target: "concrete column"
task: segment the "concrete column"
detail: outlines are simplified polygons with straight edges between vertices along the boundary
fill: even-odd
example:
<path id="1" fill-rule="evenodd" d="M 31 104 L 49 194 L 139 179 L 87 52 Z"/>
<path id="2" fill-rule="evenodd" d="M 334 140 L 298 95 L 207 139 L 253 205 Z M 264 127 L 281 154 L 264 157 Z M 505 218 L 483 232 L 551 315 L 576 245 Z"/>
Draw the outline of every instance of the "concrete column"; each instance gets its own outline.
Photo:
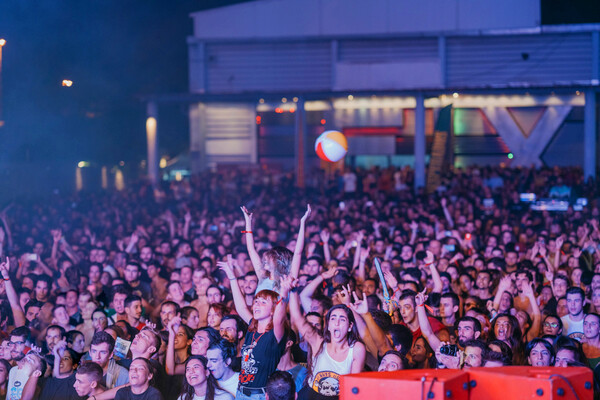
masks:
<path id="1" fill-rule="evenodd" d="M 154 186 L 158 181 L 159 162 L 158 155 L 158 137 L 157 124 L 158 110 L 155 102 L 148 102 L 147 107 L 146 134 L 147 138 L 147 170 L 148 178 Z"/>
<path id="2" fill-rule="evenodd" d="M 415 192 L 419 188 L 425 186 L 425 177 L 426 179 L 425 168 L 426 143 L 425 132 L 425 114 L 424 97 L 422 93 L 420 93 L 415 96 L 416 105 L 415 112 L 415 138 L 414 151 L 415 161 L 414 165 L 415 173 Z"/>
<path id="3" fill-rule="evenodd" d="M 302 189 L 305 185 L 305 171 L 306 149 L 306 114 L 304 104 L 304 97 L 299 97 L 297 104 L 297 108 L 295 122 L 295 154 L 296 176 L 296 185 Z"/>
<path id="4" fill-rule="evenodd" d="M 584 177 L 587 181 L 588 178 L 595 178 L 596 172 L 596 155 L 597 153 L 596 148 L 597 136 L 596 93 L 592 90 L 587 90 L 585 94 L 584 123 Z"/>

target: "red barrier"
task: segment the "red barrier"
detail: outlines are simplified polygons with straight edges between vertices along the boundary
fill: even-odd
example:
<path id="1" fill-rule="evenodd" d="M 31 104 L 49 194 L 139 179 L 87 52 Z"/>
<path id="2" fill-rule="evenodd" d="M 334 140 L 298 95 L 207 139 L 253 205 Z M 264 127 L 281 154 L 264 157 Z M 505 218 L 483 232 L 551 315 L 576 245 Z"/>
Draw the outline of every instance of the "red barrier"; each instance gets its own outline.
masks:
<path id="1" fill-rule="evenodd" d="M 404 399 L 411 400 L 432 399 L 439 400 L 443 399 L 460 400 L 467 400 L 469 395 L 468 384 L 468 373 L 458 370 L 405 370 L 392 372 L 367 372 L 359 374 L 345 375 L 340 377 L 340 400 L 369 400 Z"/>
<path id="2" fill-rule="evenodd" d="M 573 392 L 577 393 L 579 399 L 593 399 L 593 374 L 590 369 L 582 367 L 569 367 L 565 368 L 555 367 L 539 367 L 516 366 L 512 367 L 484 368 L 472 368 L 468 370 L 470 381 L 470 399 L 500 400 L 525 399 L 537 399 L 541 400 L 548 399 L 574 400 L 577 398 Z"/>

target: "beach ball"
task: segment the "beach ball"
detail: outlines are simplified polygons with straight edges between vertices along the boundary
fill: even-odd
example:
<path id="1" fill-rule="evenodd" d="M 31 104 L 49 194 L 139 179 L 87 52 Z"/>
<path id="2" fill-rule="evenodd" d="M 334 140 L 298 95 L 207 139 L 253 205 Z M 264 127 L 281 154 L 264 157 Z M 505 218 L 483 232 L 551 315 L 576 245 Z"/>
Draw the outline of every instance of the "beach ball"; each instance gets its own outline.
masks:
<path id="1" fill-rule="evenodd" d="M 342 159 L 346 155 L 348 148 L 346 137 L 341 132 L 330 130 L 322 133 L 317 139 L 315 143 L 315 151 L 320 159 L 330 162 L 336 162 Z"/>

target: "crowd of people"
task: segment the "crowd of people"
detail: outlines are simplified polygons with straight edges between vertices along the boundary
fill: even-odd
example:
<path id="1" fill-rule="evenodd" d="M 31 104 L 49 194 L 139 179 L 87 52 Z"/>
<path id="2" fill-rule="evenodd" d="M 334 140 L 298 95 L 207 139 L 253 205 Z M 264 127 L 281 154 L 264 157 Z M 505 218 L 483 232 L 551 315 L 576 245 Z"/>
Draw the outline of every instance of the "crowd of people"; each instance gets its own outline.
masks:
<path id="1" fill-rule="evenodd" d="M 575 168 L 541 168 L 471 167 L 444 172 L 442 184 L 431 193 L 413 189 L 413 172 L 408 168 L 345 170 L 329 176 L 318 173 L 309 176 L 307 188 L 296 188 L 293 174 L 279 174 L 261 170 L 227 170 L 206 173 L 180 182 L 163 182 L 158 188 L 142 182 L 120 192 L 86 193 L 24 200 L 8 204 L 0 216 L 0 399 L 107 399 L 256 400 L 335 399 L 340 393 L 340 376 L 353 373 L 409 369 L 493 367 L 519 365 L 591 368 L 600 375 L 600 241 L 598 186 Z M 535 211 L 520 199 L 519 193 L 535 193 L 538 198 L 555 197 L 574 203 L 577 198 L 588 199 L 562 211 Z"/>

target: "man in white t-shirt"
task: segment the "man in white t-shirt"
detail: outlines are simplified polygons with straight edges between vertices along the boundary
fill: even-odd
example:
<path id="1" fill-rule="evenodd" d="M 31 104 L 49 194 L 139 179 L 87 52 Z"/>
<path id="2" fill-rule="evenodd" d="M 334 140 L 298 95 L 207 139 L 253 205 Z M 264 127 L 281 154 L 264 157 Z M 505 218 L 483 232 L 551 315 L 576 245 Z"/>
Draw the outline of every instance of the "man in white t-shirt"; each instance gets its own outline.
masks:
<path id="1" fill-rule="evenodd" d="M 357 179 L 356 174 L 349 169 L 347 169 L 343 176 L 344 188 L 344 192 L 347 193 L 352 193 L 356 192 Z"/>
<path id="2" fill-rule="evenodd" d="M 222 339 L 208 348 L 207 353 L 207 366 L 213 376 L 218 382 L 220 387 L 234 396 L 236 395 L 239 381 L 239 373 L 234 372 L 231 367 L 232 362 L 236 355 L 236 349 L 234 344 L 225 339 Z"/>
<path id="3" fill-rule="evenodd" d="M 46 370 L 46 362 L 36 352 L 30 351 L 27 355 L 17 362 L 17 365 L 11 368 L 8 381 L 6 399 L 9 400 L 19 400 L 21 399 L 24 387 L 33 372 L 38 371 L 43 375 Z"/>
<path id="4" fill-rule="evenodd" d="M 562 317 L 561 320 L 563 324 L 563 328 L 562 335 L 570 337 L 579 340 L 584 336 L 583 329 L 583 323 L 585 315 L 583 311 L 584 291 L 578 287 L 572 287 L 567 290 L 566 296 L 567 302 L 568 314 Z"/>

